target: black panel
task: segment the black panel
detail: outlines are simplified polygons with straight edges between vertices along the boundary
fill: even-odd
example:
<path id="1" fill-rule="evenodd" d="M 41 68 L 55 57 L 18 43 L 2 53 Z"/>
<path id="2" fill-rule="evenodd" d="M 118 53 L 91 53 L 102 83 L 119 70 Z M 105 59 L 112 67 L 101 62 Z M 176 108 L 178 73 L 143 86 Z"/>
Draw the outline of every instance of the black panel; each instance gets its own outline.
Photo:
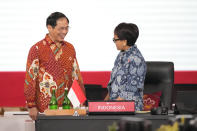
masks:
<path id="1" fill-rule="evenodd" d="M 173 103 L 175 103 L 177 105 L 178 109 L 182 111 L 181 113 L 197 113 L 197 84 L 175 84 L 174 89 L 175 90 L 174 95 L 174 99 Z"/>
<path id="2" fill-rule="evenodd" d="M 85 84 L 84 87 L 85 85 L 86 95 L 87 99 L 90 100 L 104 100 L 104 99 L 107 94 L 107 88 L 102 88 L 102 86 L 101 85 L 97 85 Z"/>

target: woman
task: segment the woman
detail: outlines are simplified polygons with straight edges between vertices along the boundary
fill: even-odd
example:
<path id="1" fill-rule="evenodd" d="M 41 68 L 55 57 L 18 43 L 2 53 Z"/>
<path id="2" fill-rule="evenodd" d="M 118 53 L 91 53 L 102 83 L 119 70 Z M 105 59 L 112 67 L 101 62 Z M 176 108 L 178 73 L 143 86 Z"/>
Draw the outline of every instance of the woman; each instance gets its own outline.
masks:
<path id="1" fill-rule="evenodd" d="M 135 102 L 135 109 L 136 111 L 143 110 L 143 95 L 144 83 L 146 71 L 146 64 L 144 59 L 141 53 L 135 44 L 139 34 L 138 28 L 135 24 L 129 23 L 121 23 L 115 28 L 114 32 L 114 36 L 113 40 L 116 45 L 118 51 L 119 49 L 120 51 L 115 61 L 114 66 L 111 73 L 111 77 L 107 87 L 108 89 L 108 93 L 105 99 L 106 100 L 134 100 Z"/>

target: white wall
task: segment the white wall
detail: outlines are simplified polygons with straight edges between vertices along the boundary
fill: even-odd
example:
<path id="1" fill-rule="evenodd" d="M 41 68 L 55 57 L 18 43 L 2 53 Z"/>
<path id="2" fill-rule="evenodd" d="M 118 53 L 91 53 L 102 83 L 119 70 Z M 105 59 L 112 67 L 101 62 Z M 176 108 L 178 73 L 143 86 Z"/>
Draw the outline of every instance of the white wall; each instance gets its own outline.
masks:
<path id="1" fill-rule="evenodd" d="M 46 19 L 51 12 L 58 11 L 63 12 L 70 20 L 71 29 L 65 40 L 71 42 L 75 47 L 79 64 L 82 71 L 100 71 L 111 70 L 115 59 L 118 53 L 116 49 L 115 45 L 112 41 L 114 27 L 121 22 L 132 22 L 138 24 L 140 31 L 140 35 L 136 44 L 140 49 L 146 60 L 161 61 L 173 61 L 175 64 L 175 70 L 197 70 L 197 0 L 2 0 L 0 3 L 0 71 L 24 71 L 25 69 L 28 52 L 31 46 L 40 40 L 44 38 L 47 31 L 45 24 L 46 24 Z"/>

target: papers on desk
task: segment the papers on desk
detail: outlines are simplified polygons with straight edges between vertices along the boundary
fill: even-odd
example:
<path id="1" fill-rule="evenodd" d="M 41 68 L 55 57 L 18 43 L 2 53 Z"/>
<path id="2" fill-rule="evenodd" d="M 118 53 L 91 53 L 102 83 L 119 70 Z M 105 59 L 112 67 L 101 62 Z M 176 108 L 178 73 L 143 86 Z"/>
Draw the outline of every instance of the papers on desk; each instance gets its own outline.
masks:
<path id="1" fill-rule="evenodd" d="M 11 111 L 13 112 L 6 112 L 5 115 L 7 116 L 4 116 L 0 117 L 0 131 L 35 131 L 35 122 L 32 120 L 31 119 L 28 115 L 18 115 L 19 114 L 25 114 L 25 112 L 21 113 L 22 112 L 17 113 L 19 112 L 15 112 Z M 17 115 L 13 115 L 13 114 L 17 114 Z"/>
<path id="2" fill-rule="evenodd" d="M 4 114 L 4 116 L 8 116 L 19 115 L 28 115 L 28 112 L 26 111 L 5 111 Z"/>
<path id="3" fill-rule="evenodd" d="M 150 113 L 150 111 L 136 111 L 136 113 L 142 114 L 146 113 Z"/>

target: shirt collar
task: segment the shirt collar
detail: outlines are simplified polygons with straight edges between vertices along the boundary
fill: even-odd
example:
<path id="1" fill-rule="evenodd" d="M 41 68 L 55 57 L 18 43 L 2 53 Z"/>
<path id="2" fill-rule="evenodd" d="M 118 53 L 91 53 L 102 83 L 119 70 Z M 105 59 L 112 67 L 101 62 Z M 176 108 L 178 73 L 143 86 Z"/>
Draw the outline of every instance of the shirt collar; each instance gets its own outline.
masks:
<path id="1" fill-rule="evenodd" d="M 137 46 L 135 45 L 131 46 L 130 48 L 125 51 L 121 51 L 121 52 L 124 56 L 124 54 L 129 54 L 134 50 L 135 50 Z"/>
<path id="2" fill-rule="evenodd" d="M 49 36 L 49 34 L 46 34 L 45 39 L 49 45 L 54 44 L 56 44 L 54 41 L 53 42 Z M 62 45 L 65 43 L 63 40 Z"/>

